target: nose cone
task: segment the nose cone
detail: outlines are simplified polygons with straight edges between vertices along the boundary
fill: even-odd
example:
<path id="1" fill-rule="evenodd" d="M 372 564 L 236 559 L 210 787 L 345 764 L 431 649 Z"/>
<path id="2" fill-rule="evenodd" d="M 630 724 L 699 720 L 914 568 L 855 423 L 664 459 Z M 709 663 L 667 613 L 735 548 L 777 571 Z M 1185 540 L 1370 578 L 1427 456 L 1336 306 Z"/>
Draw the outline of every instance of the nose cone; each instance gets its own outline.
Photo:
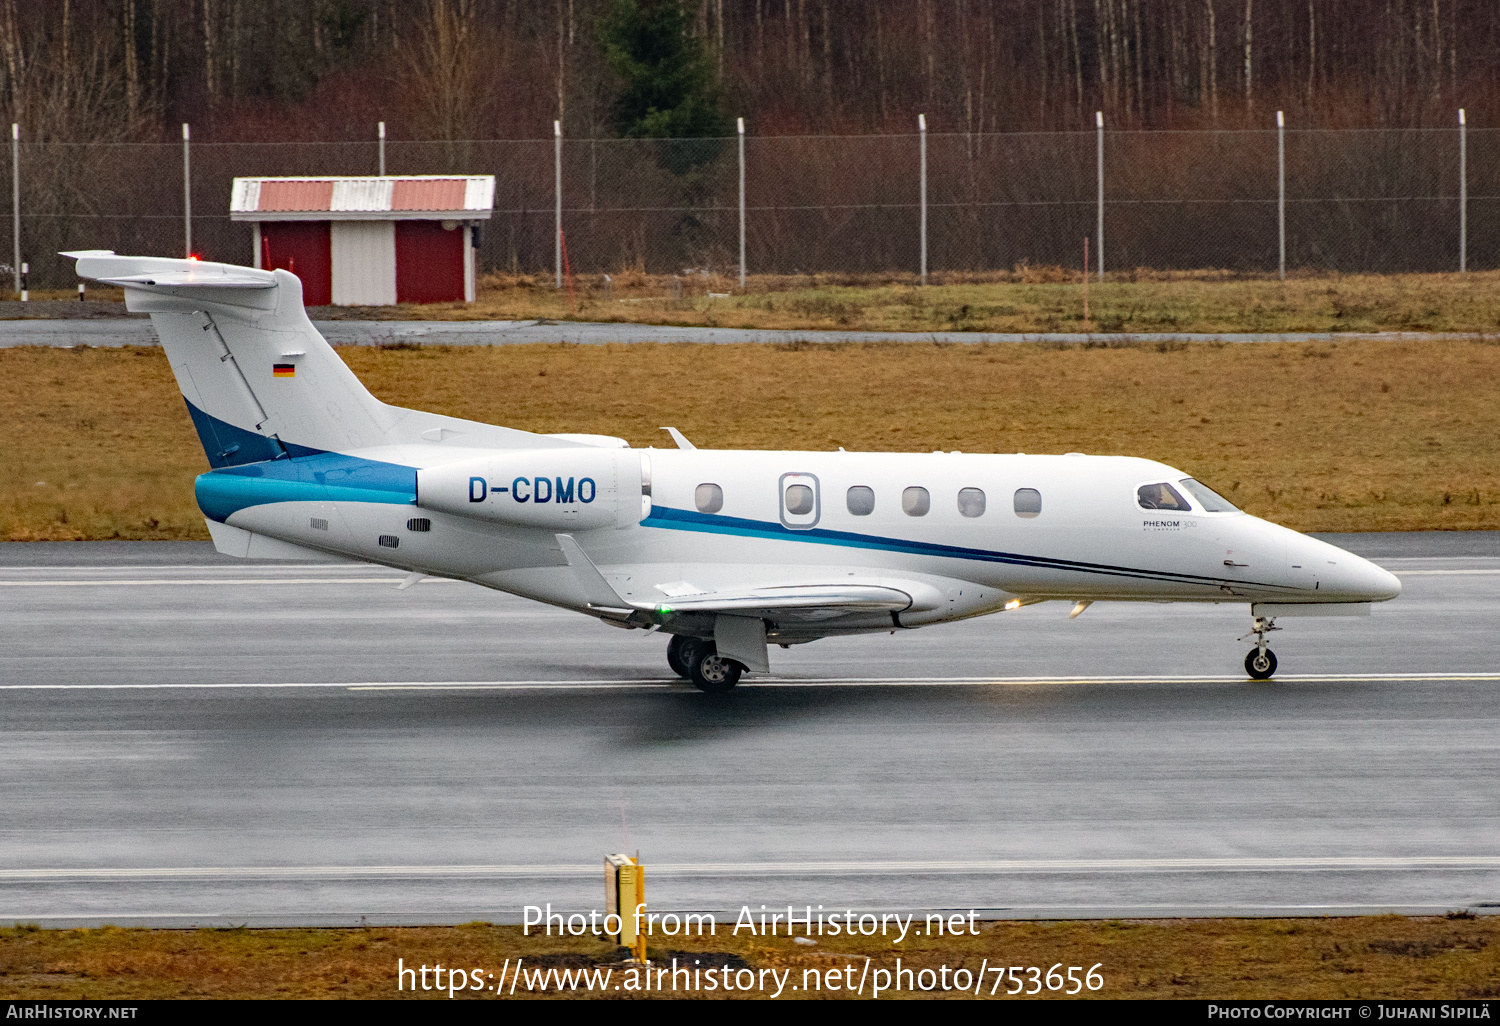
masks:
<path id="1" fill-rule="evenodd" d="M 1288 558 L 1294 572 L 1311 575 L 1305 586 L 1315 587 L 1315 600 L 1326 602 L 1378 602 L 1393 599 L 1401 595 L 1402 585 L 1398 578 L 1372 562 L 1326 542 L 1301 535 L 1288 539 Z"/>
<path id="2" fill-rule="evenodd" d="M 1343 558 L 1337 561 L 1337 565 L 1328 567 L 1331 572 L 1328 586 L 1342 597 L 1352 601 L 1386 601 L 1398 597 L 1402 590 L 1401 582 L 1396 576 L 1373 563 L 1360 557 L 1345 552 Z"/>

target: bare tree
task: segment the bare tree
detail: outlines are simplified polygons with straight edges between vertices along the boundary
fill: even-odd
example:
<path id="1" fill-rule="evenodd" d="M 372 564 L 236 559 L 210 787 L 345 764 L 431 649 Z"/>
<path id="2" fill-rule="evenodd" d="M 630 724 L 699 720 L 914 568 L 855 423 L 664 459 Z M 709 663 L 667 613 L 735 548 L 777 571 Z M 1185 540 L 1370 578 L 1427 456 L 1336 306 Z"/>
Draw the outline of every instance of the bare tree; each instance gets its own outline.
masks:
<path id="1" fill-rule="evenodd" d="M 216 66 L 217 46 L 216 4 L 215 0 L 201 0 L 201 25 L 203 49 L 203 75 L 205 89 L 210 106 L 215 105 L 218 99 Z"/>
<path id="2" fill-rule="evenodd" d="M 25 105 L 24 85 L 28 69 L 28 56 L 24 47 L 19 23 L 16 0 L 0 0 L 0 47 L 3 47 L 6 73 L 7 98 L 13 115 Z"/>
<path id="3" fill-rule="evenodd" d="M 1217 47 L 1214 0 L 1204 0 L 1207 15 L 1205 53 L 1207 58 L 1205 71 L 1211 118 L 1214 124 L 1218 124 L 1219 114 L 1217 83 Z"/>
<path id="4" fill-rule="evenodd" d="M 1253 25 L 1252 16 L 1253 0 L 1245 0 L 1245 7 L 1243 33 L 1244 45 L 1244 95 L 1247 114 L 1253 118 L 1254 105 L 1253 84 L 1253 64 L 1252 60 L 1253 44 Z"/>
<path id="5" fill-rule="evenodd" d="M 1317 25 L 1315 4 L 1314 0 L 1308 0 L 1308 72 L 1306 90 L 1306 104 L 1310 111 L 1313 107 L 1317 68 Z"/>
<path id="6" fill-rule="evenodd" d="M 405 93 L 413 99 L 431 137 L 452 143 L 474 137 L 490 103 L 490 84 L 493 80 L 485 65 L 481 32 L 471 5 L 455 0 L 429 0 L 426 18 L 421 22 L 403 50 L 401 77 Z M 560 65 L 558 100 L 562 104 L 562 74 Z M 563 34 L 560 30 L 558 39 L 561 62 Z M 450 146 L 450 157 L 457 159 L 457 150 Z"/>
<path id="7" fill-rule="evenodd" d="M 122 0 L 122 35 L 127 108 L 133 112 L 138 110 L 140 105 L 140 75 L 137 39 L 136 0 Z"/>

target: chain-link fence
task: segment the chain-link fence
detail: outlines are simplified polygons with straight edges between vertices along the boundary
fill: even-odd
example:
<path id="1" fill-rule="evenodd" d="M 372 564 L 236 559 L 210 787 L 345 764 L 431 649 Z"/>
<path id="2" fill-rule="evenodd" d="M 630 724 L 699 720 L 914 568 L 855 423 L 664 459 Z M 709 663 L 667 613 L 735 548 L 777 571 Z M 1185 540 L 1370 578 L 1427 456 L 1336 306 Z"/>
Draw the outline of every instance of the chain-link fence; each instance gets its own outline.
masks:
<path id="1" fill-rule="evenodd" d="M 1383 272 L 1459 269 L 1460 130 L 1285 131 L 1286 251 L 1288 267 Z M 1105 268 L 1277 270 L 1279 256 L 1277 131 L 1106 132 L 1104 147 Z M 750 273 L 916 272 L 920 260 L 919 135 L 745 138 L 747 265 Z M 703 267 L 733 274 L 738 268 L 740 217 L 738 140 L 563 140 L 563 225 L 573 271 L 595 274 L 633 267 L 656 273 Z M 1081 267 L 1083 238 L 1096 233 L 1096 133 L 929 134 L 927 142 L 928 265 L 931 270 L 1009 270 L 1019 263 Z M 181 255 L 184 240 L 183 149 L 177 144 L 20 144 L 21 257 L 30 263 L 32 287 L 65 287 L 75 280 L 57 250 L 99 247 L 129 253 Z M 481 233 L 481 268 L 549 272 L 554 262 L 554 141 L 387 142 L 389 174 L 493 173 L 497 181 L 494 214 Z M 379 144 L 369 143 L 197 143 L 191 148 L 192 246 L 205 259 L 251 263 L 251 226 L 229 221 L 230 182 L 235 176 L 376 174 Z M 1500 129 L 1467 131 L 1467 267 L 1500 267 Z M 12 253 L 12 222 L 0 222 L 0 260 Z"/>

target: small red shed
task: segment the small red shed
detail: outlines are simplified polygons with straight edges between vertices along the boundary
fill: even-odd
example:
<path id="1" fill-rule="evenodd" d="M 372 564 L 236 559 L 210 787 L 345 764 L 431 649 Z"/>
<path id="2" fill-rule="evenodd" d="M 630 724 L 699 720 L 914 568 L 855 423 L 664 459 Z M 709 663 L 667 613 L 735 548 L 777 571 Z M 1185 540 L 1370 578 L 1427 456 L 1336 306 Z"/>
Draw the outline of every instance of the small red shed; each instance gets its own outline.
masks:
<path id="1" fill-rule="evenodd" d="M 492 215 L 495 176 L 479 176 L 408 176 L 233 179 L 230 219 L 252 223 L 255 267 L 286 269 L 300 276 L 306 305 L 386 305 L 475 300 L 475 252 L 480 224 Z"/>

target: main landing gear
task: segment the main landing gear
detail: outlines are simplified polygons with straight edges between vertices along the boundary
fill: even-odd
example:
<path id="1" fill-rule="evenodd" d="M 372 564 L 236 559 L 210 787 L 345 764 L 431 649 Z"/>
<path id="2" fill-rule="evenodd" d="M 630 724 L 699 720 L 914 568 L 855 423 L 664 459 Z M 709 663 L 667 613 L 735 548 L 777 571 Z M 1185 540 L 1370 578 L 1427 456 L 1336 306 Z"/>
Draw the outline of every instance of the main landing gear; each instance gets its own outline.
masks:
<path id="1" fill-rule="evenodd" d="M 1277 669 L 1277 657 L 1267 646 L 1266 635 L 1270 632 L 1281 629 L 1274 626 L 1274 619 L 1262 617 L 1255 617 L 1253 631 L 1239 639 L 1243 641 L 1252 637 L 1256 638 L 1257 646 L 1247 654 L 1244 663 L 1247 674 L 1253 679 L 1264 680 L 1271 678 Z"/>
<path id="2" fill-rule="evenodd" d="M 699 690 L 710 694 L 727 692 L 737 684 L 744 668 L 741 664 L 719 656 L 713 640 L 674 635 L 668 645 L 667 658 L 669 665 L 674 672 L 692 682 Z"/>

